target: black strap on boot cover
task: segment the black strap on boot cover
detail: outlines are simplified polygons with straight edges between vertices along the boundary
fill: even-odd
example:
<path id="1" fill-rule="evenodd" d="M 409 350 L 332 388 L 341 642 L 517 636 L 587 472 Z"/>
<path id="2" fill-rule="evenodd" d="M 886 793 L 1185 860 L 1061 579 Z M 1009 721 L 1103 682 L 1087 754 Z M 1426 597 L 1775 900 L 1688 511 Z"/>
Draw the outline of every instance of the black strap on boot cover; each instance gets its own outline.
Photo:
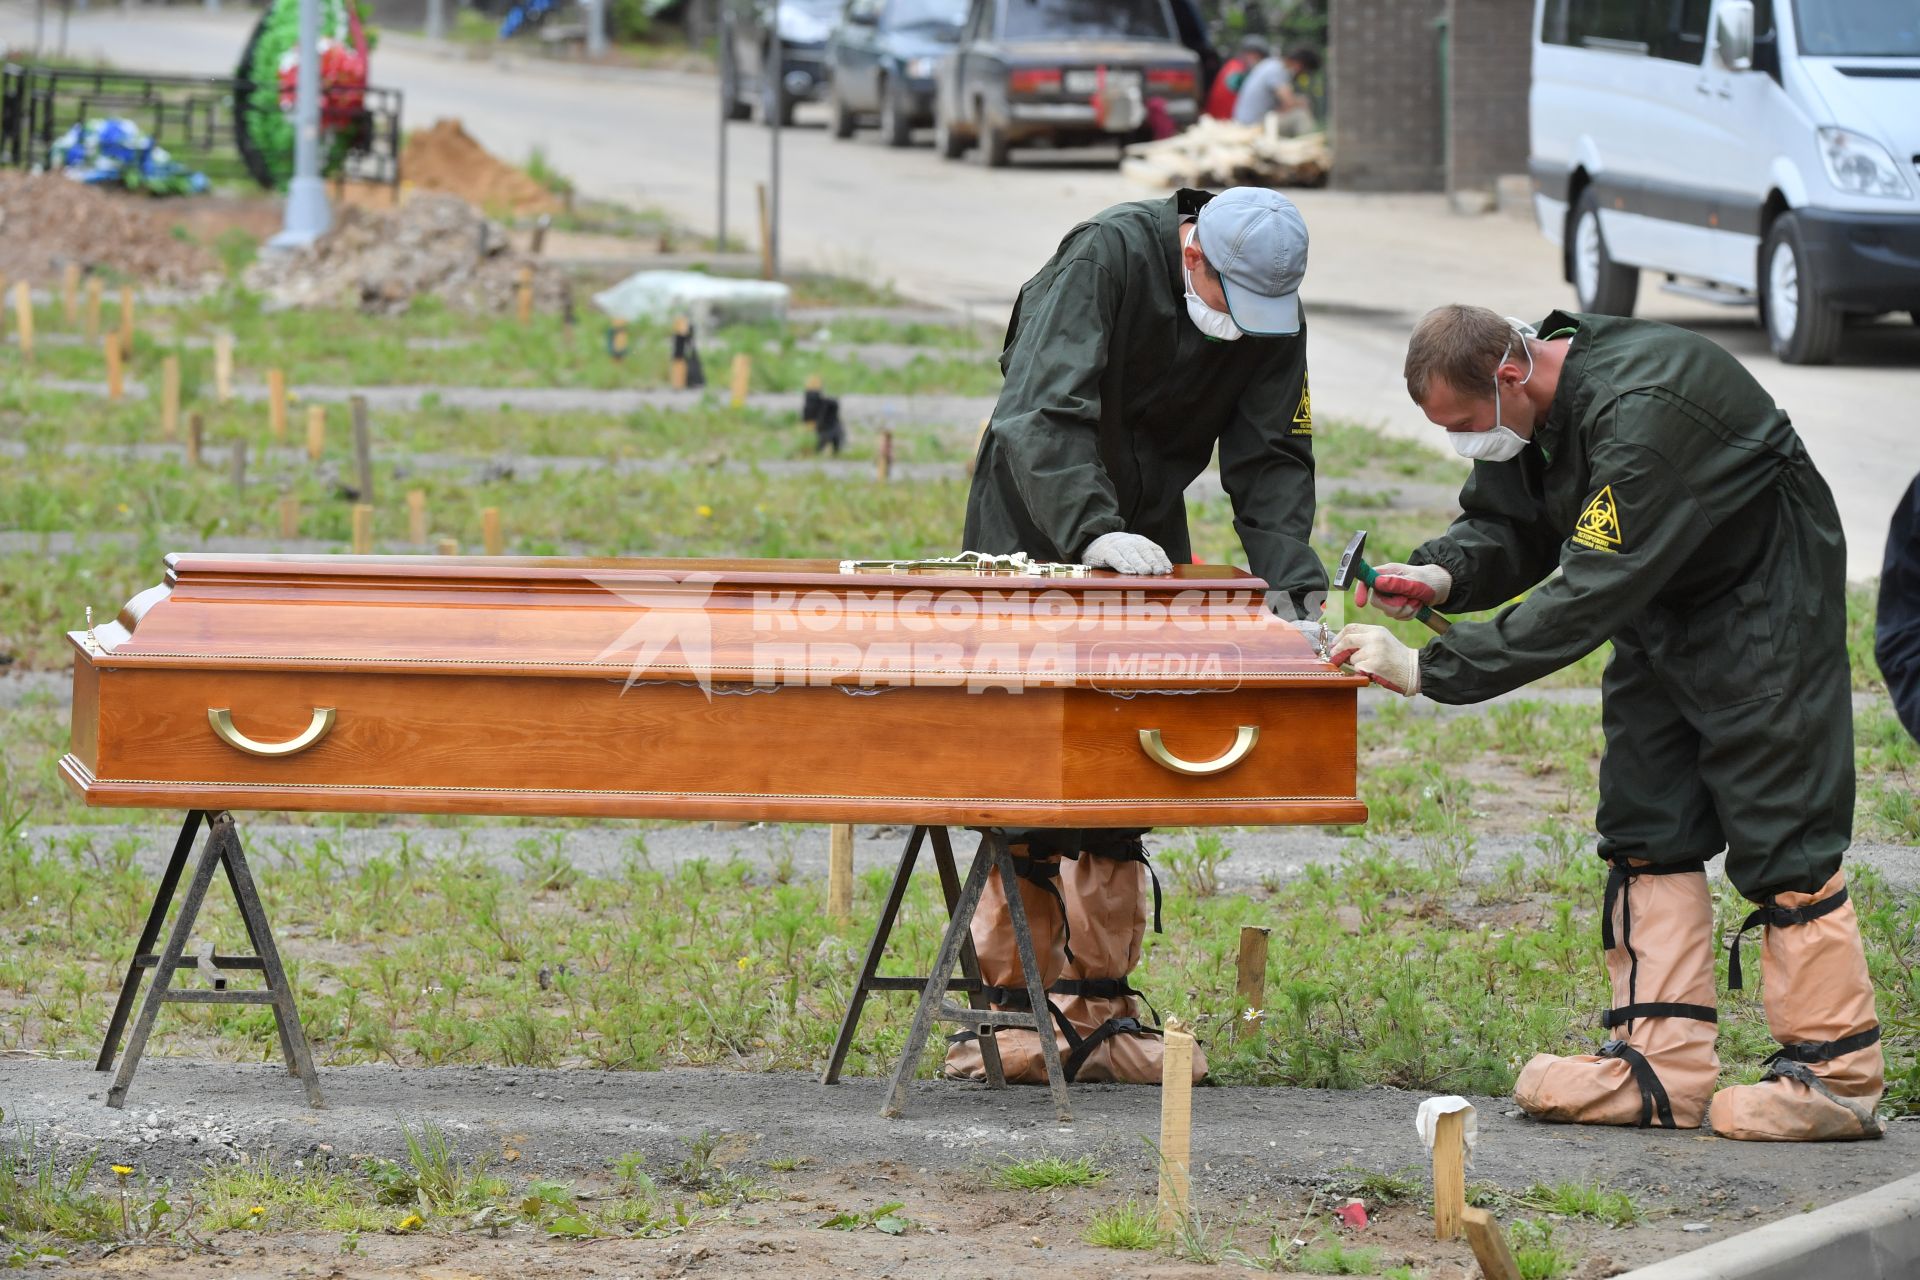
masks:
<path id="1" fill-rule="evenodd" d="M 1091 856 L 1111 859 L 1124 862 L 1138 862 L 1147 869 L 1152 886 L 1154 905 L 1153 929 L 1156 934 L 1163 934 L 1162 919 L 1162 889 L 1155 870 L 1145 850 L 1143 840 L 1138 836 L 1086 840 L 1082 852 Z"/>
<path id="2" fill-rule="evenodd" d="M 1609 872 L 1604 894 L 1601 927 L 1602 950 L 1612 950 L 1617 945 L 1612 923 L 1615 902 L 1621 906 L 1621 927 L 1618 944 L 1628 952 L 1630 962 L 1628 1004 L 1603 1013 L 1603 1026 L 1609 1029 L 1626 1024 L 1630 1034 L 1632 1021 L 1637 1017 L 1682 1016 L 1717 1022 L 1717 1011 L 1708 1006 L 1640 1004 L 1637 999 L 1638 957 L 1632 946 L 1631 882 L 1640 875 L 1705 874 L 1704 860 L 1663 865 L 1629 866 L 1626 859 L 1609 859 Z M 1668 1012 L 1654 1013 L 1655 1008 L 1665 1008 Z"/>
<path id="3" fill-rule="evenodd" d="M 1831 1060 L 1876 1044 L 1881 1040 L 1881 1029 L 1877 1023 L 1866 1030 L 1834 1041 L 1818 1042 L 1798 1042 L 1785 1044 L 1762 1063 L 1770 1068 L 1783 1061 L 1804 1064 L 1814 1064 Z"/>
<path id="4" fill-rule="evenodd" d="M 1074 959 L 1071 944 L 1070 922 L 1063 894 L 1058 884 L 1060 868 L 1058 858 L 1039 858 L 1015 855 L 1010 858 L 1017 876 L 1045 890 L 1054 897 L 1060 909 L 1063 948 L 1066 959 L 1071 963 Z"/>
<path id="5" fill-rule="evenodd" d="M 1598 1056 L 1622 1060 L 1628 1064 L 1642 1097 L 1642 1108 L 1639 1126 L 1676 1128 L 1668 1096 L 1660 1079 L 1645 1056 L 1624 1041 L 1610 1040 L 1600 1050 Z M 1658 1126 L 1654 1122 L 1657 1114 Z"/>
<path id="6" fill-rule="evenodd" d="M 1138 999 L 1147 1007 L 1153 1018 L 1156 1030 L 1160 1021 L 1157 1010 L 1142 992 L 1131 987 L 1126 978 L 1111 978 L 1093 979 L 1081 978 L 1077 979 L 1061 979 L 1047 989 L 1050 995 L 1074 996 L 1097 999 L 1115 999 L 1129 997 Z"/>
<path id="7" fill-rule="evenodd" d="M 1786 1079 L 1799 1082 L 1833 1102 L 1851 1114 L 1861 1127 L 1861 1137 L 1876 1138 L 1884 1136 L 1886 1126 L 1872 1107 L 1863 1104 L 1861 1100 L 1836 1095 L 1828 1085 L 1807 1066 L 1795 1061 L 1776 1061 L 1763 1080 Z M 1878 1026 L 1872 1029 L 1873 1041 L 1878 1039 Z"/>
<path id="8" fill-rule="evenodd" d="M 1729 988 L 1736 990 L 1742 989 L 1743 981 L 1740 947 L 1743 936 L 1754 928 L 1763 925 L 1770 927 L 1788 926 L 1810 922 L 1833 912 L 1848 901 L 1848 889 L 1843 885 L 1835 894 L 1818 902 L 1795 908 L 1782 907 L 1774 903 L 1764 904 L 1749 914 L 1733 935 L 1729 947 Z"/>

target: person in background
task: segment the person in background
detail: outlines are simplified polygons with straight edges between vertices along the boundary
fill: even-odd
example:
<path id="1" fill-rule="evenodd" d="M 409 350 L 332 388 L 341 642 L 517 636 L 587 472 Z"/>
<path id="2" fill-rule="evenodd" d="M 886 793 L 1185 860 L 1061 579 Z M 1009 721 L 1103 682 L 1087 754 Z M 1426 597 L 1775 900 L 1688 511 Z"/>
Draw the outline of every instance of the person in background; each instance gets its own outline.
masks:
<path id="1" fill-rule="evenodd" d="M 1249 35 L 1243 38 L 1236 53 L 1222 65 L 1218 75 L 1213 81 L 1204 108 L 1205 115 L 1224 120 L 1232 120 L 1241 88 L 1248 74 L 1270 55 L 1270 47 L 1265 39 L 1256 35 Z"/>
<path id="2" fill-rule="evenodd" d="M 1233 118 L 1237 123 L 1259 124 L 1271 113 L 1279 116 L 1279 133 L 1283 136 L 1296 136 L 1314 131 L 1318 127 L 1310 100 L 1300 85 L 1320 70 L 1321 60 L 1316 50 L 1302 46 L 1294 49 L 1281 58 L 1269 57 L 1249 72 L 1241 86 L 1233 111 Z"/>
<path id="3" fill-rule="evenodd" d="M 1896 713 L 1910 735 L 1920 740 L 1920 475 L 1916 477 L 1899 504 L 1891 522 L 1880 583 L 1876 631 L 1876 660 L 1888 687 Z"/>

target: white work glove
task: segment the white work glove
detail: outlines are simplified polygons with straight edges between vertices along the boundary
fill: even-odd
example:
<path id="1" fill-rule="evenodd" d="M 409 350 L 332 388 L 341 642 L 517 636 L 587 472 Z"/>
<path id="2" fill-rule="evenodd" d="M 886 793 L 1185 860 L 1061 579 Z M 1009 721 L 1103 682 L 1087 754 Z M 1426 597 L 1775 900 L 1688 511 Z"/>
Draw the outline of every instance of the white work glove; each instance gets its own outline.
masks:
<path id="1" fill-rule="evenodd" d="M 1372 590 L 1363 582 L 1356 582 L 1355 604 L 1364 608 L 1371 602 L 1374 608 L 1395 619 L 1404 620 L 1414 617 L 1421 607 L 1444 604 L 1450 594 L 1453 580 L 1448 570 L 1436 565 L 1408 565 L 1399 562 L 1374 566 L 1376 577 Z"/>
<path id="2" fill-rule="evenodd" d="M 1349 666 L 1376 684 L 1409 698 L 1420 691 L 1418 651 L 1406 646 L 1384 627 L 1358 623 L 1346 625 L 1332 641 L 1330 660 L 1336 664 Z"/>
<path id="3" fill-rule="evenodd" d="M 1109 568 L 1125 574 L 1155 576 L 1172 574 L 1173 566 L 1166 552 L 1152 540 L 1140 535 L 1117 531 L 1102 535 L 1089 544 L 1082 556 L 1082 561 L 1089 566 Z"/>
<path id="4" fill-rule="evenodd" d="M 1288 619 L 1284 620 L 1286 625 L 1300 633 L 1308 642 L 1317 656 L 1325 657 L 1329 651 L 1328 647 L 1333 637 L 1333 633 L 1327 629 L 1319 618 L 1298 620 Z"/>

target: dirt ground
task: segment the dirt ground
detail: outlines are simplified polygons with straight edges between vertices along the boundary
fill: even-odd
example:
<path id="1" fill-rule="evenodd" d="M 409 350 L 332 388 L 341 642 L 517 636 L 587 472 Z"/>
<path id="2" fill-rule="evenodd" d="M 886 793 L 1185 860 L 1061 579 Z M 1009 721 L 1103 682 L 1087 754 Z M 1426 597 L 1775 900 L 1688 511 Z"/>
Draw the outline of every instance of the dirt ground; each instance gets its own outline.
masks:
<path id="1" fill-rule="evenodd" d="M 1158 1133 L 1158 1090 L 1112 1085 L 1075 1086 L 1073 1124 L 1056 1125 L 1044 1090 L 917 1082 L 904 1120 L 880 1119 L 881 1081 L 860 1078 L 828 1090 L 810 1076 L 693 1069 L 651 1073 L 361 1067 L 323 1070 L 328 1109 L 309 1110 L 281 1070 L 156 1058 L 143 1065 L 124 1112 L 103 1106 L 106 1078 L 83 1063 L 0 1057 L 0 1139 L 31 1131 L 72 1158 L 90 1150 L 184 1184 L 210 1162 L 401 1156 L 404 1125 L 439 1124 L 465 1155 L 492 1157 L 492 1172 L 516 1179 L 559 1178 L 605 1193 L 615 1158 L 638 1151 L 656 1171 L 685 1157 L 689 1138 L 722 1133 L 726 1166 L 753 1177 L 769 1194 L 663 1240 L 551 1241 L 524 1227 L 491 1239 L 484 1230 L 365 1236 L 346 1254 L 339 1235 L 219 1233 L 200 1252 L 137 1251 L 71 1262 L 64 1274 L 366 1277 L 379 1276 L 983 1275 L 1041 1268 L 1061 1276 L 1196 1275 L 1210 1268 L 1094 1248 L 1079 1239 L 1092 1212 L 1154 1193 L 1154 1158 L 1144 1139 Z M 1569 1220 L 1555 1230 L 1584 1259 L 1574 1276 L 1592 1280 L 1904 1177 L 1920 1158 L 1920 1124 L 1897 1123 L 1880 1143 L 1816 1146 L 1738 1144 L 1702 1134 L 1544 1126 L 1520 1116 L 1507 1099 L 1475 1098 L 1481 1135 L 1470 1180 L 1516 1194 L 1538 1182 L 1593 1181 L 1634 1194 L 1649 1217 L 1624 1230 Z M 1419 1172 L 1425 1160 L 1412 1124 L 1419 1097 L 1404 1092 L 1202 1088 L 1193 1095 L 1195 1204 L 1210 1235 L 1257 1254 L 1271 1238 L 1334 1231 L 1324 1190 L 1347 1170 Z M 1464 1244 L 1436 1244 L 1419 1203 L 1385 1207 L 1350 1243 L 1381 1248 L 1383 1267 L 1410 1261 L 1434 1280 L 1465 1280 L 1472 1273 Z M 1104 1186 L 1068 1192 L 1006 1192 L 989 1189 L 985 1174 L 1008 1159 L 1091 1155 L 1113 1175 Z M 916 1226 L 900 1236 L 820 1230 L 830 1216 L 898 1201 Z"/>

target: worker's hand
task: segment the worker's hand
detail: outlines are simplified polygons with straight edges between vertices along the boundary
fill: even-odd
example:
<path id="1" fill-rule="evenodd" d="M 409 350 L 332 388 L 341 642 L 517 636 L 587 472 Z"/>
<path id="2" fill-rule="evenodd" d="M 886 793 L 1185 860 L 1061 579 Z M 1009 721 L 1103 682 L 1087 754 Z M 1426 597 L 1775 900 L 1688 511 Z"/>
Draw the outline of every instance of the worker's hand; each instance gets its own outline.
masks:
<path id="1" fill-rule="evenodd" d="M 1369 604 L 1390 617 L 1401 620 L 1413 618 L 1421 607 L 1442 604 L 1448 599 L 1453 580 L 1448 570 L 1436 565 L 1409 565 L 1398 562 L 1375 566 L 1375 583 L 1371 591 L 1364 581 L 1356 581 L 1355 603 L 1362 608 Z"/>
<path id="2" fill-rule="evenodd" d="M 1332 642 L 1330 660 L 1336 664 L 1349 666 L 1376 684 L 1409 698 L 1419 692 L 1419 672 L 1418 651 L 1406 646 L 1384 627 L 1365 624 L 1349 624 L 1342 629 Z"/>
<path id="3" fill-rule="evenodd" d="M 1096 538 L 1086 549 L 1081 559 L 1089 566 L 1109 568 L 1125 574 L 1155 576 L 1172 574 L 1173 566 L 1166 552 L 1152 540 L 1140 535 L 1123 532 L 1112 532 Z"/>

